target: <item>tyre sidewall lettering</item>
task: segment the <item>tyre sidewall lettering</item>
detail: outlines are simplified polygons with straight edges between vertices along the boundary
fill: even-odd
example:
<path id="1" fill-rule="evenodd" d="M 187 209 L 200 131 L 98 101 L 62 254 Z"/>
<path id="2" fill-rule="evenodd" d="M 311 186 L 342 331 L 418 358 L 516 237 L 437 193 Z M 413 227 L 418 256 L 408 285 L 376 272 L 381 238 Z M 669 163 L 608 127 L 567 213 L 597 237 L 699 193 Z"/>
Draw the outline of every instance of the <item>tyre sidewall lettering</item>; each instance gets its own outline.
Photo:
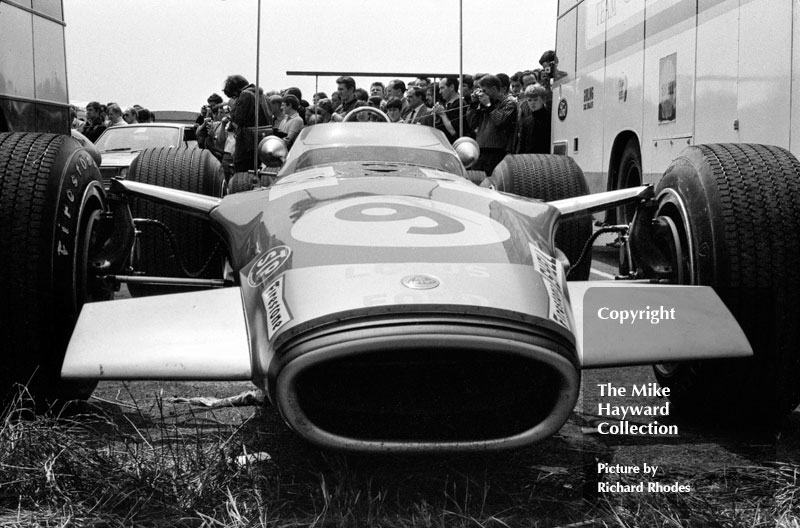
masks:
<path id="1" fill-rule="evenodd" d="M 77 267 L 84 264 L 79 263 L 79 246 L 81 242 L 79 234 L 82 210 L 93 182 L 99 186 L 99 171 L 90 155 L 83 148 L 70 153 L 63 163 L 58 163 L 62 158 L 61 153 L 56 158 L 53 170 L 61 183 L 56 199 L 55 208 L 55 222 L 52 277 L 54 288 L 63 292 L 58 297 L 64 300 L 59 308 L 75 318 L 82 302 L 75 290 Z M 65 143 L 61 149 L 65 149 L 69 146 Z M 65 288 L 69 288 L 69 292 L 64 291 Z"/>

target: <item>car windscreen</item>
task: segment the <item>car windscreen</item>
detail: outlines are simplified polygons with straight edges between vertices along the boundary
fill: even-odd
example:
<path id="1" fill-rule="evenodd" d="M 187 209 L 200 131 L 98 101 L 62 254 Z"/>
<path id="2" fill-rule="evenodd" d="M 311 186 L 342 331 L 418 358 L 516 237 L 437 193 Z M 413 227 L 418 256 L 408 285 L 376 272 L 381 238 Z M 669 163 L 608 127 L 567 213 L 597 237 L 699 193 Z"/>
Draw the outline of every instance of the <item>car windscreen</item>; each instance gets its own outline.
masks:
<path id="1" fill-rule="evenodd" d="M 398 163 L 435 169 L 449 173 L 464 176 L 463 167 L 460 161 L 455 155 L 445 152 L 415 148 L 388 146 L 339 146 L 327 148 L 320 148 L 303 152 L 294 162 L 290 162 L 282 171 L 285 175 L 308 168 L 342 162 L 369 162 Z"/>
<path id="2" fill-rule="evenodd" d="M 183 146 L 178 128 L 166 127 L 114 127 L 107 129 L 97 141 L 95 145 L 100 152 L 136 150 L 153 147 Z"/>

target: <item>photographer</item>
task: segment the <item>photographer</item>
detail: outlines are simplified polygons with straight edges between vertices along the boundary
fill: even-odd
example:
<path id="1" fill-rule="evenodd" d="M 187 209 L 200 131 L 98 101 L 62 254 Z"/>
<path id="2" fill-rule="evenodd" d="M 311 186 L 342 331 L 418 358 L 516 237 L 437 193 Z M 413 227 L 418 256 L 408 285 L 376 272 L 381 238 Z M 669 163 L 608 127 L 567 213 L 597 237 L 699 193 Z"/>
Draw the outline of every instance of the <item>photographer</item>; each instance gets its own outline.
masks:
<path id="1" fill-rule="evenodd" d="M 547 95 L 545 98 L 545 104 L 548 108 L 552 108 L 552 90 L 551 85 L 553 81 L 556 81 L 566 76 L 566 72 L 558 70 L 558 58 L 553 50 L 547 50 L 541 57 L 539 63 L 542 68 L 539 81 L 542 86 L 547 90 Z"/>
<path id="2" fill-rule="evenodd" d="M 202 106 L 200 113 L 197 117 L 195 123 L 198 126 L 202 125 L 206 117 L 209 117 L 209 112 L 212 111 L 214 107 L 223 103 L 222 97 L 216 93 L 212 93 L 207 99 L 207 104 Z"/>
<path id="3" fill-rule="evenodd" d="M 502 85 L 498 77 L 491 75 L 484 75 L 478 83 L 479 88 L 470 95 L 470 105 L 466 117 L 469 127 L 476 130 L 476 140 L 480 148 L 480 155 L 473 169 L 484 170 L 488 176 L 513 147 L 518 109 L 517 104 L 514 98 L 502 92 Z"/>
<path id="4" fill-rule="evenodd" d="M 223 91 L 228 98 L 237 98 L 236 102 L 231 111 L 231 123 L 235 131 L 236 143 L 233 159 L 236 172 L 245 172 L 249 170 L 256 170 L 255 151 L 257 147 L 258 140 L 256 136 L 265 136 L 273 133 L 273 109 L 260 88 L 256 92 L 256 87 L 240 75 L 231 75 L 226 79 Z M 255 113 L 257 107 L 258 109 L 259 130 L 255 131 Z"/>
<path id="5" fill-rule="evenodd" d="M 230 121 L 230 107 L 226 104 L 218 104 L 215 109 L 208 108 L 204 120 L 203 124 L 198 127 L 196 131 L 196 136 L 198 147 L 202 149 L 207 149 L 218 159 L 222 162 L 223 169 L 227 181 L 233 174 L 233 170 L 232 157 L 225 157 L 225 147 L 228 136 L 227 126 Z"/>

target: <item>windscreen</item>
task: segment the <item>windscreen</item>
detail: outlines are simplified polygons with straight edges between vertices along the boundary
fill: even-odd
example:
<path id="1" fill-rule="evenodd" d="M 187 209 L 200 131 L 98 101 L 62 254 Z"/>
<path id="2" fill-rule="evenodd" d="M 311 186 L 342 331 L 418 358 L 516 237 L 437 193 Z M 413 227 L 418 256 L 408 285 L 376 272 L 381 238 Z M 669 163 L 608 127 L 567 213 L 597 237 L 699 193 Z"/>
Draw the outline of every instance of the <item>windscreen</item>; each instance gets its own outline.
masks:
<path id="1" fill-rule="evenodd" d="M 300 155 L 294 163 L 290 162 L 282 172 L 287 174 L 316 166 L 322 166 L 342 162 L 368 162 L 405 164 L 430 168 L 458 175 L 463 175 L 463 167 L 459 159 L 454 155 L 444 152 L 415 148 L 408 148 L 392 146 L 355 146 L 351 147 L 339 146 L 340 147 L 320 148 L 307 151 Z"/>
<path id="2" fill-rule="evenodd" d="M 106 130 L 96 143 L 96 147 L 101 152 L 137 150 L 154 147 L 178 147 L 183 146 L 179 129 L 168 127 L 126 127 L 113 127 Z"/>

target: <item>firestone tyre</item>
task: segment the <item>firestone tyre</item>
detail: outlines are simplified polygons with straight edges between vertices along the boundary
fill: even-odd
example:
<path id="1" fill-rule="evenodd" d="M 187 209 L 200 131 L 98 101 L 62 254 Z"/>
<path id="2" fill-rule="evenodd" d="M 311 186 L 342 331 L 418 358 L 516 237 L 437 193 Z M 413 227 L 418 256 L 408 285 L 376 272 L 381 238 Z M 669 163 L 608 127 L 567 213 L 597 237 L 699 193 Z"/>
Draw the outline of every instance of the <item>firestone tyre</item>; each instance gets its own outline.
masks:
<path id="1" fill-rule="evenodd" d="M 544 201 L 550 201 L 581 196 L 588 194 L 588 188 L 582 171 L 572 158 L 556 155 L 534 154 L 519 154 L 506 156 L 493 172 L 491 182 L 498 191 L 506 192 L 529 198 L 534 198 Z M 555 236 L 555 245 L 565 253 L 571 264 L 577 263 L 584 246 L 592 233 L 592 218 L 589 215 L 560 223 Z M 592 261 L 588 258 L 580 267 L 570 271 L 570 280 L 588 280 Z"/>
<path id="2" fill-rule="evenodd" d="M 188 278 L 220 278 L 224 247 L 220 238 L 212 229 L 209 222 L 167 206 L 144 199 L 135 198 L 129 203 L 134 219 L 146 219 L 136 223 L 139 233 L 131 260 L 132 269 L 146 276 Z M 143 150 L 132 162 L 128 175 L 129 180 L 221 198 L 227 190 L 221 163 L 206 149 L 162 147 Z M 190 291 L 186 288 L 129 284 L 129 291 L 134 296 L 154 295 Z M 171 244 L 170 237 L 174 238 L 175 248 Z"/>
<path id="3" fill-rule="evenodd" d="M 686 258 L 682 264 L 686 283 L 712 286 L 738 321 L 754 350 L 754 357 L 743 360 L 720 360 L 655 366 L 655 375 L 662 386 L 669 387 L 676 412 L 701 421 L 774 423 L 800 403 L 800 355 L 796 346 L 800 339 L 800 277 L 795 270 L 800 256 L 800 164 L 787 150 L 771 146 L 740 144 L 718 144 L 689 147 L 669 166 L 657 189 L 659 204 L 658 216 L 669 217 L 679 228 Z"/>
<path id="4" fill-rule="evenodd" d="M 1 296 L 0 313 L 3 348 L 3 366 L 0 370 L 0 398 L 7 404 L 16 396 L 21 385 L 40 407 L 72 399 L 86 399 L 97 383 L 67 383 L 60 380 L 60 371 L 67 345 L 81 307 L 86 302 L 110 299 L 114 294 L 87 274 L 88 264 L 99 243 L 92 230 L 106 209 L 105 196 L 99 171 L 91 155 L 70 137 L 56 134 L 0 133 L 0 260 L 4 263 L 0 273 Z"/>

